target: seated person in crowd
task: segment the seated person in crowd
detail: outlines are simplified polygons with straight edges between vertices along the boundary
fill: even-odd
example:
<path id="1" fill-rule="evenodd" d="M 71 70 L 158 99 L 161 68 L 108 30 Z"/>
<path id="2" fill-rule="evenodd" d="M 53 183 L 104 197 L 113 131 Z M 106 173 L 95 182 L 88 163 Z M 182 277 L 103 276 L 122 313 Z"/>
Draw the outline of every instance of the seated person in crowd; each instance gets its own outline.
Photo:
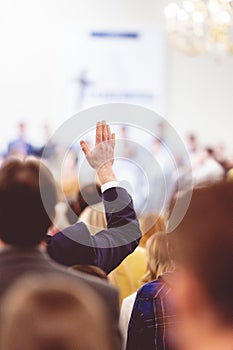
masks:
<path id="1" fill-rule="evenodd" d="M 179 341 L 179 350 L 229 350 L 233 349 L 233 269 L 233 183 L 230 181 L 213 185 L 208 188 L 202 188 L 194 190 L 189 208 L 184 218 L 178 227 L 169 236 L 173 249 L 177 267 L 173 280 L 173 289 L 174 301 L 177 312 L 177 327 L 176 334 Z"/>
<path id="2" fill-rule="evenodd" d="M 107 315 L 105 313 L 105 309 L 97 295 L 84 287 L 64 278 L 52 274 L 48 280 L 47 276 L 41 277 L 32 277 L 23 278 L 16 282 L 9 291 L 4 299 L 0 314 L 1 319 L 0 334 L 0 348 L 7 350 L 78 350 L 112 350 L 112 340 L 110 337 Z"/>
<path id="3" fill-rule="evenodd" d="M 106 274 L 103 270 L 96 266 L 92 265 L 74 265 L 74 266 L 67 268 L 70 269 L 73 271 L 78 271 L 89 274 L 90 275 L 97 277 L 106 281 L 108 281 L 108 278 Z"/>
<path id="4" fill-rule="evenodd" d="M 22 159 L 27 155 L 35 154 L 34 153 L 34 149 L 32 145 L 27 141 L 26 132 L 26 125 L 24 122 L 20 122 L 18 126 L 18 133 L 19 133 L 17 138 L 9 143 L 8 146 L 7 154 L 8 156 L 12 156 Z"/>
<path id="5" fill-rule="evenodd" d="M 93 235 L 99 232 L 99 231 L 107 228 L 107 224 L 106 220 L 105 209 L 103 203 L 104 202 L 99 202 L 92 205 L 87 206 L 82 212 L 80 216 L 78 221 L 84 222 L 87 226 L 89 230 Z"/>
<path id="6" fill-rule="evenodd" d="M 175 349 L 171 341 L 167 336 L 167 329 L 173 327 L 175 316 L 169 303 L 166 299 L 171 292 L 171 288 L 167 282 L 170 272 L 174 270 L 173 264 L 169 255 L 167 234 L 163 233 L 157 233 L 148 240 L 146 245 L 147 257 L 147 272 L 142 280 L 147 283 L 140 288 L 138 292 L 127 298 L 123 301 L 120 318 L 120 328 L 124 336 L 124 342 L 127 335 L 127 327 L 128 329 L 127 350 L 141 350 L 145 349 L 149 350 L 156 349 L 160 350 Z"/>
<path id="7" fill-rule="evenodd" d="M 91 184 L 83 186 L 78 192 L 75 200 L 66 202 L 63 200 L 59 200 L 55 208 L 55 216 L 53 220 L 53 225 L 50 229 L 48 233 L 49 236 L 53 236 L 64 229 L 73 224 L 77 223 L 77 221 L 81 221 L 87 223 L 85 219 L 87 214 L 89 220 L 90 219 L 93 220 L 92 216 L 88 216 L 94 213 L 92 210 L 88 213 L 88 209 L 93 207 L 95 205 L 101 206 L 102 214 L 102 219 L 104 223 L 104 226 L 98 226 L 98 230 L 94 230 L 96 234 L 101 228 L 106 228 L 107 226 L 104 206 L 102 200 L 101 187 L 96 183 L 91 183 Z M 89 225 L 87 225 L 90 232 L 92 233 L 92 227 Z M 99 215 L 96 216 L 99 218 Z"/>
<path id="8" fill-rule="evenodd" d="M 101 188 L 100 187 L 97 183 L 91 183 L 80 188 L 75 199 L 75 200 L 69 202 L 69 207 L 67 210 L 66 214 L 68 221 L 72 224 L 76 223 L 82 213 L 85 209 L 87 206 L 102 202 Z"/>
<path id="9" fill-rule="evenodd" d="M 142 283 L 142 279 L 146 272 L 146 267 L 147 263 L 146 258 L 146 253 L 145 246 L 147 241 L 151 236 L 160 232 L 165 232 L 166 226 L 164 219 L 155 212 L 151 212 L 141 216 L 140 221 L 140 225 L 142 232 L 142 237 L 140 241 L 139 245 L 131 255 L 127 256 L 121 264 L 113 271 L 109 275 L 109 281 L 113 284 L 119 289 L 120 293 L 120 302 L 126 297 L 137 291 L 141 287 Z"/>
<path id="10" fill-rule="evenodd" d="M 117 182 L 112 167 L 114 155 L 115 135 L 111 133 L 109 126 L 104 122 L 97 124 L 96 133 L 96 146 L 91 152 L 85 141 L 81 141 L 81 147 L 86 156 L 89 163 L 96 171 L 101 185 L 102 197 L 106 215 L 107 228 L 99 231 L 95 236 L 91 235 L 87 227 L 84 223 L 80 222 L 64 229 L 48 239 L 47 248 L 48 254 L 56 261 L 64 265 L 69 266 L 80 264 L 96 265 L 105 271 L 107 274 L 119 265 L 125 257 L 134 251 L 138 244 L 141 236 L 141 232 L 133 205 L 132 199 L 126 190 L 117 186 Z M 105 145 L 106 151 L 103 145 Z"/>
<path id="11" fill-rule="evenodd" d="M 4 296 L 11 285 L 20 277 L 29 273 L 38 274 L 44 274 L 57 273 L 63 276 L 69 273 L 66 269 L 51 261 L 48 256 L 41 251 L 40 247 L 51 224 L 57 199 L 56 186 L 52 174 L 44 165 L 32 160 L 8 160 L 0 170 L 0 243 L 1 247 L 0 256 L 0 299 Z M 112 167 L 114 155 L 114 138 L 105 122 L 97 125 L 96 136 L 96 145 L 91 152 L 87 149 L 84 140 L 82 146 L 89 162 L 97 171 L 101 184 L 107 213 L 108 229 L 101 232 L 93 239 L 85 225 L 80 223 L 53 237 L 48 247 L 48 251 L 51 256 L 68 256 L 69 262 L 80 260 L 90 261 L 94 265 L 104 266 L 106 271 L 117 264 L 136 247 L 140 234 L 138 224 L 131 199 L 126 191 L 122 188 L 117 188 Z M 83 283 L 96 291 L 105 302 L 112 331 L 112 347 L 117 350 L 120 345 L 120 335 L 118 325 L 118 294 L 116 290 L 105 282 L 85 274 L 69 274 L 81 284 Z M 86 243 L 86 246 L 74 241 L 76 236 Z M 42 201 L 41 190 L 46 196 L 46 201 Z M 127 247 L 119 247 L 127 242 Z"/>
<path id="12" fill-rule="evenodd" d="M 227 180 L 231 180 L 232 182 L 233 178 L 233 168 L 232 168 L 228 171 L 227 176 Z"/>

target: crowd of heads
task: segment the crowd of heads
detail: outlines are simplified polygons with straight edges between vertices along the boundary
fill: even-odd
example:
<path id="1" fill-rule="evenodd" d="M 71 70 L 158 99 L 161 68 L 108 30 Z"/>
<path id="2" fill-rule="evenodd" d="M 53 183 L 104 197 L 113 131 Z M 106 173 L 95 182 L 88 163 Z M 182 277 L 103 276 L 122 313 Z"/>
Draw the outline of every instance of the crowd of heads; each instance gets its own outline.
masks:
<path id="1" fill-rule="evenodd" d="M 220 323 L 219 328 L 230 329 L 233 323 L 232 281 L 233 261 L 232 249 L 233 245 L 233 184 L 231 180 L 231 159 L 226 159 L 211 148 L 200 149 L 195 135 L 189 134 L 189 144 L 194 174 L 194 187 L 191 201 L 183 220 L 172 232 L 166 233 L 169 226 L 169 217 L 173 207 L 172 199 L 168 204 L 167 211 L 160 213 L 153 211 L 141 215 L 140 222 L 143 235 L 139 246 L 143 250 L 145 269 L 139 281 L 141 285 L 150 282 L 169 272 L 172 276 L 170 281 L 177 313 L 177 319 L 186 327 L 178 330 L 180 346 L 185 349 L 193 349 L 188 340 L 198 327 L 198 319 L 203 316 L 204 322 Z M 100 301 L 95 294 L 81 286 L 77 288 L 70 282 L 54 277 L 50 279 L 32 278 L 18 282 L 6 296 L 1 310 L 0 349 L 9 350 L 53 350 L 73 350 L 78 349 L 111 350 L 111 340 L 108 333 L 107 320 Z M 4 244 L 22 249 L 32 249 L 44 242 L 49 231 L 55 233 L 53 225 L 56 205 L 59 199 L 58 187 L 49 169 L 37 159 L 23 159 L 8 157 L 1 166 L 0 173 L 0 238 Z M 67 201 L 70 205 L 66 210 L 67 225 L 72 224 L 79 220 L 84 221 L 93 234 L 107 227 L 101 196 L 100 186 L 94 182 L 76 190 L 75 196 Z M 107 275 L 96 266 L 81 265 L 72 267 L 73 274 L 77 271 L 86 274 L 90 274 L 109 283 Z M 10 156 L 15 155 L 16 146 L 22 147 L 22 142 L 9 147 Z M 25 131 L 22 124 L 20 125 L 22 139 Z M 176 198 L 181 195 L 174 191 L 172 198 Z M 91 331 L 91 336 L 86 330 L 87 324 Z M 156 188 L 152 194 L 156 197 Z M 24 153 L 30 151 L 23 148 Z"/>

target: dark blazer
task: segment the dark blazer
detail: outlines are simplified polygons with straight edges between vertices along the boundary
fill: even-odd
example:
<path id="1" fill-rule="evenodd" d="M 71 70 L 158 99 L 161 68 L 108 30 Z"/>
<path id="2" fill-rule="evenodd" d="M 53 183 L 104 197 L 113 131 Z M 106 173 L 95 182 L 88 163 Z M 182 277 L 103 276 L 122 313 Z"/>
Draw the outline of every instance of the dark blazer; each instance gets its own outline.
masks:
<path id="1" fill-rule="evenodd" d="M 102 197 L 105 209 L 107 224 L 107 229 L 101 231 L 95 235 L 91 235 L 85 223 L 79 222 L 63 230 L 48 240 L 47 251 L 51 258 L 63 265 L 70 266 L 78 264 L 86 264 L 95 265 L 103 269 L 107 274 L 120 264 L 125 257 L 134 251 L 138 244 L 141 237 L 141 233 L 131 197 L 126 190 L 120 187 L 114 187 L 103 192 Z"/>
<path id="2" fill-rule="evenodd" d="M 121 339 L 118 326 L 119 308 L 119 302 L 117 290 L 106 282 L 101 280 L 98 278 L 80 272 L 68 272 L 67 269 L 54 262 L 45 254 L 38 249 L 22 250 L 12 247 L 8 247 L 0 250 L 0 300 L 16 280 L 26 275 L 48 275 L 48 279 L 50 277 L 51 273 L 61 275 L 65 278 L 70 278 L 80 284 L 84 284 L 94 290 L 103 301 L 106 307 L 109 317 L 110 326 L 112 334 L 112 348 L 115 350 L 121 349 Z"/>

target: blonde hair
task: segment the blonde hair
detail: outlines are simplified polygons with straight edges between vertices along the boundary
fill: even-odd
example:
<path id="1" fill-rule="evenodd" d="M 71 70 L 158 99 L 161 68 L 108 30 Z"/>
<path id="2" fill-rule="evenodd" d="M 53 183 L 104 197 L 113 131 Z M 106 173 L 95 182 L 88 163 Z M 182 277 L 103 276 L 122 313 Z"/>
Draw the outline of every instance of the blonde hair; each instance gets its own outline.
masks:
<path id="1" fill-rule="evenodd" d="M 231 180 L 232 182 L 233 178 L 233 168 L 231 168 L 227 173 L 227 180 Z"/>
<path id="2" fill-rule="evenodd" d="M 156 212 L 151 212 L 141 216 L 140 220 L 140 226 L 142 233 L 142 237 L 139 244 L 141 247 L 145 247 L 147 241 L 150 237 L 156 233 L 161 232 L 165 232 L 166 230 L 166 225 L 165 221 L 163 217 L 158 215 Z"/>
<path id="3" fill-rule="evenodd" d="M 146 244 L 147 267 L 147 271 L 145 275 L 142 280 L 142 282 L 146 283 L 156 279 L 165 272 L 173 270 L 172 262 L 171 261 L 168 250 L 168 239 L 166 233 L 157 233 L 149 238 Z"/>
<path id="4" fill-rule="evenodd" d="M 6 350 L 78 350 L 111 350 L 111 345 L 108 330 L 108 322 L 104 307 L 101 300 L 91 291 L 81 284 L 77 284 L 69 279 L 64 277 L 52 275 L 41 277 L 32 277 L 20 280 L 7 294 L 4 300 L 1 312 L 0 341 L 0 348 Z"/>

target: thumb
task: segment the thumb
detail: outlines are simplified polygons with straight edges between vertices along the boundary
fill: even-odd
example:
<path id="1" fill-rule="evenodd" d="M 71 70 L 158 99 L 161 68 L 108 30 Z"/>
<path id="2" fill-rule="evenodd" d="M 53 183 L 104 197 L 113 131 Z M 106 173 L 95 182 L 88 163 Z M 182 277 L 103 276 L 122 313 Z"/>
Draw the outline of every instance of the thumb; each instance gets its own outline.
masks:
<path id="1" fill-rule="evenodd" d="M 90 150 L 87 144 L 84 140 L 81 140 L 80 143 L 80 145 L 84 154 L 85 154 L 86 157 L 87 155 L 90 151 Z"/>

